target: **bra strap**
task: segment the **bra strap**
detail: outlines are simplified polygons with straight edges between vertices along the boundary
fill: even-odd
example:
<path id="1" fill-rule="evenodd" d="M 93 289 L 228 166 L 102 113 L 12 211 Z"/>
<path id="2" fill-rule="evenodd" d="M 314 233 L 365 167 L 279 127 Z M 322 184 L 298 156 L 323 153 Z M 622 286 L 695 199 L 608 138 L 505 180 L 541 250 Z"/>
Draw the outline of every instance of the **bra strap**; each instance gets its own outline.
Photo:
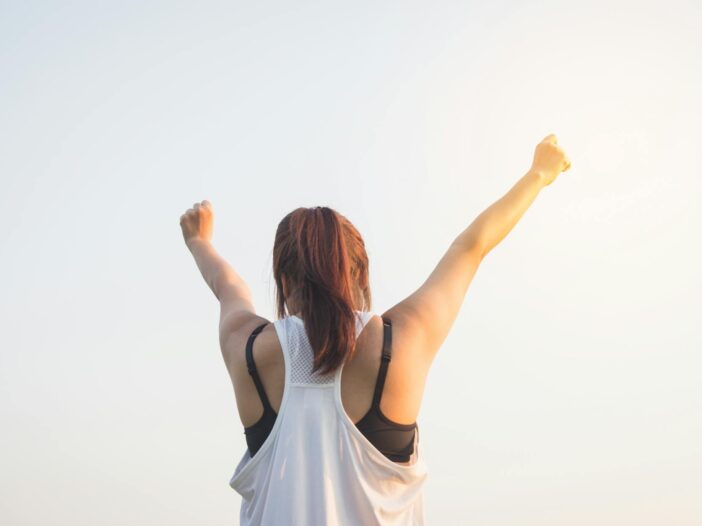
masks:
<path id="1" fill-rule="evenodd" d="M 381 358 L 381 363 L 375 387 L 373 401 L 373 406 L 380 408 L 379 407 L 381 397 L 387 373 L 388 365 L 391 359 L 392 341 L 392 323 L 388 318 L 382 317 L 383 323 L 383 346 Z"/>
<path id="2" fill-rule="evenodd" d="M 269 322 L 266 322 L 254 329 L 250 335 L 246 345 L 246 359 L 248 372 L 252 377 L 259 396 L 263 404 L 264 410 L 268 410 L 273 411 L 266 394 L 256 368 L 253 358 L 253 342 L 256 337 Z"/>

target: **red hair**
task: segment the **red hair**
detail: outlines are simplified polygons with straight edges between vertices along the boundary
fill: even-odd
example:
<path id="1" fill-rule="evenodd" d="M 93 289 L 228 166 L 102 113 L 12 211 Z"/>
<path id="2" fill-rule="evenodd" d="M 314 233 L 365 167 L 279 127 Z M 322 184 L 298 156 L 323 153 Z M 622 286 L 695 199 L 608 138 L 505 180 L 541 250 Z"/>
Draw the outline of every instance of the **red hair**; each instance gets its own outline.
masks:
<path id="1" fill-rule="evenodd" d="M 314 352 L 313 372 L 325 374 L 335 371 L 355 350 L 356 310 L 367 311 L 371 309 L 371 295 L 369 285 L 368 258 L 363 240 L 357 229 L 342 215 L 330 208 L 317 206 L 310 208 L 300 207 L 287 214 L 279 224 L 276 232 L 273 253 L 273 270 L 277 288 L 277 315 L 280 319 L 289 314 L 283 283 L 283 275 L 289 288 L 288 294 L 294 295 L 308 336 Z"/>

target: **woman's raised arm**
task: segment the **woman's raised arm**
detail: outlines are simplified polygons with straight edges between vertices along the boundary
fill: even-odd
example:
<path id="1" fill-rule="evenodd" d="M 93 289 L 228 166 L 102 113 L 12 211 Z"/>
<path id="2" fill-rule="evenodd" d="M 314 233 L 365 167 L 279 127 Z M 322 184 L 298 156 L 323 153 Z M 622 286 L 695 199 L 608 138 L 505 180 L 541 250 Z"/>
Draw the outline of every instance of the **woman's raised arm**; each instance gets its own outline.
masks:
<path id="1" fill-rule="evenodd" d="M 480 214 L 452 243 L 426 281 L 411 295 L 383 314 L 402 325 L 410 341 L 415 342 L 423 357 L 431 363 L 446 337 L 459 311 L 470 283 L 485 255 L 508 234 L 534 200 L 541 189 L 549 184 L 562 172 L 571 166 L 563 151 L 556 143 L 556 137 L 552 133 L 537 145 L 531 168 L 506 194 Z"/>

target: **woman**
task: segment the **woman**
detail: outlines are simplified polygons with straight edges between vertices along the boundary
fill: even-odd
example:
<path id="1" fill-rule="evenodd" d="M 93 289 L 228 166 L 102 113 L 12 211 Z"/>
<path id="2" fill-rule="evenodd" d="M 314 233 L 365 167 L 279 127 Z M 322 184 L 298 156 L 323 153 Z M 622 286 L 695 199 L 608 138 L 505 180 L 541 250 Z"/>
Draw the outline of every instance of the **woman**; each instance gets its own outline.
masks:
<path id="1" fill-rule="evenodd" d="M 327 207 L 297 208 L 279 223 L 274 241 L 273 268 L 277 289 L 277 318 L 272 322 L 256 314 L 247 284 L 217 253 L 211 243 L 214 210 L 208 200 L 197 203 L 179 218 L 184 238 L 205 280 L 220 302 L 220 347 L 234 387 L 236 401 L 248 446 L 229 483 L 241 496 L 240 525 L 417 525 L 424 524 L 423 487 L 427 472 L 416 421 L 429 368 L 456 317 L 471 280 L 485 255 L 508 234 L 540 191 L 571 165 L 552 133 L 536 146 L 532 166 L 507 194 L 484 211 L 452 243 L 430 276 L 414 293 L 379 316 L 372 314 L 367 255 L 361 235 L 345 217 Z"/>

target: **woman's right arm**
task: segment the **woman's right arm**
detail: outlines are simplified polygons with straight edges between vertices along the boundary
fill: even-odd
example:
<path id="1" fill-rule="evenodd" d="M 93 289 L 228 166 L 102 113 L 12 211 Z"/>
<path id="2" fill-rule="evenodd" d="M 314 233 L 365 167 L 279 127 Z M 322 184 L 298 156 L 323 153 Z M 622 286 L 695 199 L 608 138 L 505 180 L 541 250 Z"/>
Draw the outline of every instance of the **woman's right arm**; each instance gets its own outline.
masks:
<path id="1" fill-rule="evenodd" d="M 513 228 L 533 202 L 540 191 L 545 186 L 543 173 L 531 169 L 521 177 L 506 194 L 483 211 L 456 239 L 453 243 L 469 244 L 476 243 L 479 247 L 481 257 L 487 255 L 496 245 L 500 243 Z"/>
<path id="2" fill-rule="evenodd" d="M 532 203 L 542 188 L 550 184 L 561 172 L 570 169 L 570 162 L 562 150 L 557 144 L 555 135 L 551 134 L 538 144 L 535 151 L 531 168 L 504 196 L 494 203 L 478 216 L 468 228 L 455 240 L 461 242 L 467 239 L 471 242 L 476 237 L 482 249 L 482 256 L 486 255 L 510 232 Z"/>
<path id="3" fill-rule="evenodd" d="M 441 346 L 456 318 L 470 283 L 484 257 L 510 232 L 534 200 L 542 188 L 550 184 L 561 172 L 570 168 L 570 163 L 563 151 L 556 143 L 556 135 L 549 135 L 537 145 L 532 166 L 527 172 L 506 194 L 480 214 L 453 242 L 426 281 L 415 292 L 383 314 L 393 320 L 394 325 L 401 325 L 403 332 L 412 336 L 408 340 L 417 343 L 417 352 L 430 363 Z"/>

